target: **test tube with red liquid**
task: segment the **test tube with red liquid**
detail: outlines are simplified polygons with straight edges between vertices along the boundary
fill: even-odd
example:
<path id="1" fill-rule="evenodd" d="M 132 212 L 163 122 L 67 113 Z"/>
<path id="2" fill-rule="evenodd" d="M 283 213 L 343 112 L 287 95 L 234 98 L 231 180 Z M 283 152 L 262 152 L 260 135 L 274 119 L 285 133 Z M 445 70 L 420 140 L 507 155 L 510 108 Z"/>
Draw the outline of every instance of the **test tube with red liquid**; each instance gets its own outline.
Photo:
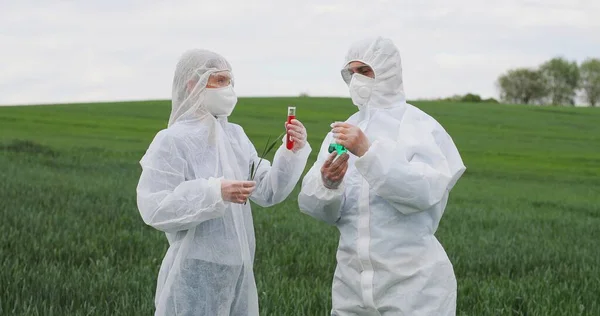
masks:
<path id="1" fill-rule="evenodd" d="M 296 107 L 291 107 L 291 105 L 288 109 L 287 123 L 290 124 L 292 120 L 296 118 Z M 290 138 L 289 132 L 288 134 L 287 132 L 286 139 L 286 148 L 289 150 L 293 149 L 294 143 Z"/>

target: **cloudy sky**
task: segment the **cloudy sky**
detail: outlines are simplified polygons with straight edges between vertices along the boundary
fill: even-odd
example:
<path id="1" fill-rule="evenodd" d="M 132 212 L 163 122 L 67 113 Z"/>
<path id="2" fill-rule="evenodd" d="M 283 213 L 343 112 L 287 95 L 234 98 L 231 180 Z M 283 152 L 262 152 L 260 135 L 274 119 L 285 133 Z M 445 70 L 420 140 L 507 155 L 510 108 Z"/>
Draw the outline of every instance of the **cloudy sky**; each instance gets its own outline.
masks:
<path id="1" fill-rule="evenodd" d="M 433 98 L 472 92 L 487 97 L 497 97 L 495 78 L 508 68 L 537 65 L 555 56 L 581 61 L 588 57 L 600 57 L 600 0 L 509 0 L 501 1 L 479 0 L 399 0 L 379 1 L 273 0 L 251 1 L 238 0 L 150 1 L 117 0 L 89 1 L 30 1 L 0 0 L 0 104 L 20 104 L 153 99 L 169 99 L 174 66 L 181 53 L 190 48 L 206 48 L 220 53 L 231 62 L 236 76 L 236 92 L 241 96 L 293 96 L 303 92 L 316 96 L 347 96 L 347 89 L 339 74 L 347 48 L 354 40 L 373 35 L 390 37 L 400 49 L 403 60 L 405 88 L 408 99 Z"/>

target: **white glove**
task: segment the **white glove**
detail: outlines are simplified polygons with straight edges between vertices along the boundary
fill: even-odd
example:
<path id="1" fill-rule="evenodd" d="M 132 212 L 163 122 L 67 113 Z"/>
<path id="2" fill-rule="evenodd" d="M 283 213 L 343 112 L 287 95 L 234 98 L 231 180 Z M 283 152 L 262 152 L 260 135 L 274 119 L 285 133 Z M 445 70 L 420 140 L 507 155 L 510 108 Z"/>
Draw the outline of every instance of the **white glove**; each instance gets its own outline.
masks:
<path id="1" fill-rule="evenodd" d="M 244 204 L 255 189 L 256 185 L 256 181 L 247 181 L 227 180 L 223 179 L 221 182 L 221 194 L 224 201 L 226 201 L 240 204 Z"/>

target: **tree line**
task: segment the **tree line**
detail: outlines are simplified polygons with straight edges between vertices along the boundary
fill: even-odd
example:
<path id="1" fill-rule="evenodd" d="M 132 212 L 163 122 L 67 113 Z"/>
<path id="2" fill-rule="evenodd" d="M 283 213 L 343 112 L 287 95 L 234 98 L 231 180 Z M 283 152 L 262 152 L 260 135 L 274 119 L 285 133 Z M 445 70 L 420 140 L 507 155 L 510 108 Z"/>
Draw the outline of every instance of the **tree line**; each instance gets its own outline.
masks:
<path id="1" fill-rule="evenodd" d="M 522 104 L 555 105 L 575 105 L 576 99 L 579 93 L 585 102 L 592 106 L 600 106 L 600 59 L 594 58 L 588 58 L 579 65 L 574 61 L 570 61 L 560 57 L 556 57 L 542 64 L 536 68 L 519 68 L 509 70 L 498 78 L 497 85 L 500 91 L 500 97 L 503 102 Z"/>

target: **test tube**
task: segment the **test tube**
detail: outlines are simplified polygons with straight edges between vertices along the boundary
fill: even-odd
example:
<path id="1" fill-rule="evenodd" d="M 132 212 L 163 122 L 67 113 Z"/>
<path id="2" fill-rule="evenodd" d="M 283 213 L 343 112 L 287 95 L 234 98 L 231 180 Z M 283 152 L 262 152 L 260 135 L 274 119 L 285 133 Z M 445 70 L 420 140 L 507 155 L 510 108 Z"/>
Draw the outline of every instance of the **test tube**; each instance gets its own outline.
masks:
<path id="1" fill-rule="evenodd" d="M 296 107 L 290 106 L 288 108 L 287 123 L 290 124 L 292 120 L 296 118 Z M 287 132 L 286 139 L 286 148 L 289 150 L 293 149 L 294 143 L 290 138 L 289 132 L 288 134 Z"/>

